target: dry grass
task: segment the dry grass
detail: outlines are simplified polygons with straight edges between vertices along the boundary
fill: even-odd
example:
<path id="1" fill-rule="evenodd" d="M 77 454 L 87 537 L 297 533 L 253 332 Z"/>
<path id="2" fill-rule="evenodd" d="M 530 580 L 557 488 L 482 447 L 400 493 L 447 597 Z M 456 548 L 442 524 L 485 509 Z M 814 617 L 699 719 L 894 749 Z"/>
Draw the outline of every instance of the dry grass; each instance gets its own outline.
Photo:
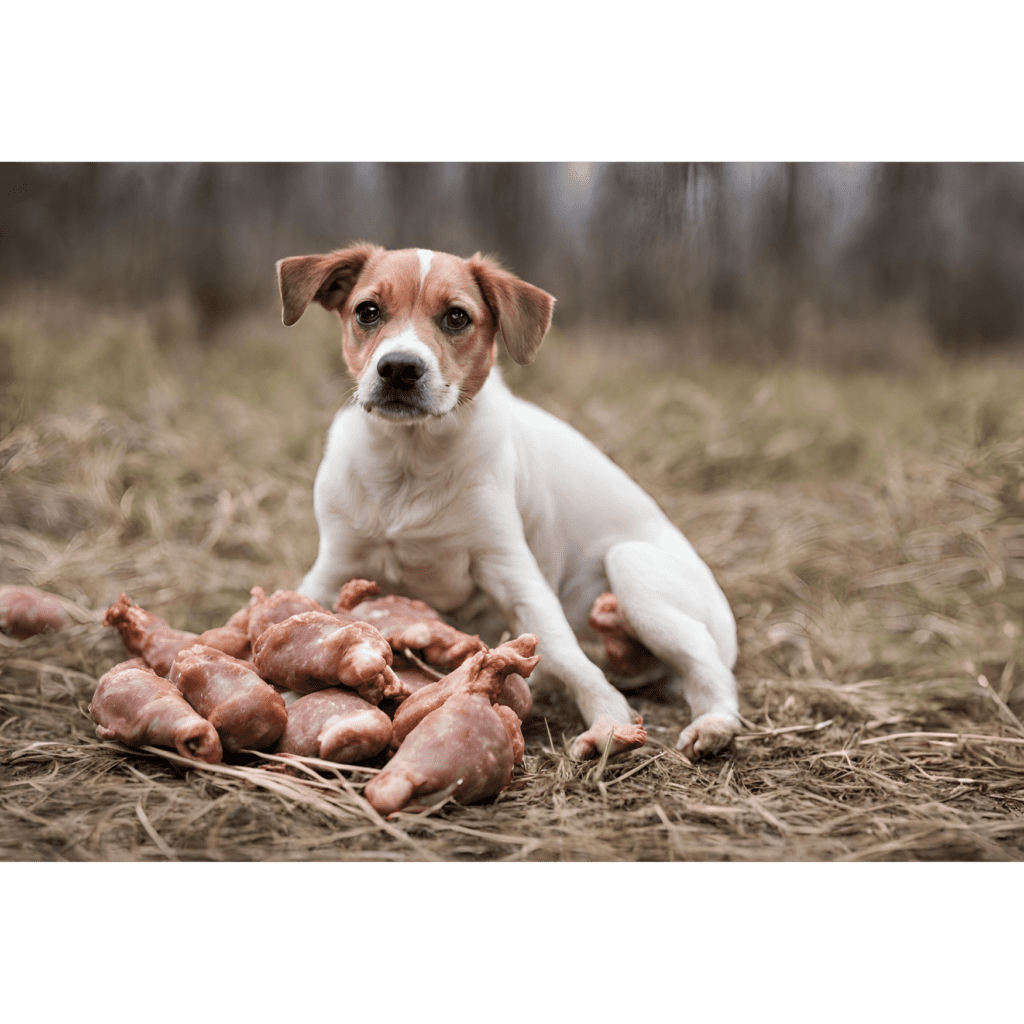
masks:
<path id="1" fill-rule="evenodd" d="M 1024 603 L 1024 406 L 1017 363 L 924 366 L 914 377 L 832 376 L 806 371 L 683 366 L 655 345 L 598 348 L 555 335 L 534 367 L 508 371 L 515 389 L 576 424 L 649 489 L 711 564 L 736 609 L 741 639 L 738 679 L 747 729 L 731 753 L 690 767 L 671 747 L 688 714 L 654 685 L 630 697 L 651 732 L 647 748 L 606 763 L 573 763 L 565 744 L 581 727 L 575 709 L 558 692 L 540 692 L 526 726 L 527 758 L 512 787 L 489 804 L 380 819 L 359 795 L 373 769 L 306 766 L 285 771 L 267 755 L 237 756 L 224 766 L 197 766 L 163 750 L 135 751 L 96 739 L 86 709 L 98 676 L 125 655 L 118 636 L 99 624 L 100 613 L 122 590 L 178 627 L 199 631 L 222 622 L 245 601 L 249 586 L 295 586 L 316 553 L 310 491 L 324 429 L 347 388 L 329 319 L 312 315 L 287 334 L 271 313 L 238 328 L 209 354 L 190 346 L 188 311 L 169 307 L 149 317 L 107 317 L 39 302 L 0 315 L 0 514 L 0 582 L 38 585 L 74 602 L 76 626 L 19 643 L 0 636 L 0 857 L 9 860 L 340 860 L 1020 860 L 1024 854 L 1024 691 L 1021 614 Z"/>

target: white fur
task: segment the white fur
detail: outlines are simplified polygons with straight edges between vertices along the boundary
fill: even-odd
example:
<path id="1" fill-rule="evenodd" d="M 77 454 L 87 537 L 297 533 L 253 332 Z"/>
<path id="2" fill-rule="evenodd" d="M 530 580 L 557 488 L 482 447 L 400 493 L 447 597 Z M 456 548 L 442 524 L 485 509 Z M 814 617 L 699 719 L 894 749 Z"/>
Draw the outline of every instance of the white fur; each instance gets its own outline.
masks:
<path id="1" fill-rule="evenodd" d="M 420 284 L 422 285 L 429 271 L 434 251 L 422 249 L 416 249 L 420 267 Z"/>
<path id="2" fill-rule="evenodd" d="M 707 566 L 652 499 L 619 468 L 569 425 L 509 393 L 496 368 L 473 401 L 412 425 L 383 421 L 354 404 L 339 412 L 332 425 L 314 487 L 314 506 L 320 533 L 318 558 L 298 589 L 328 604 L 342 583 L 355 576 L 375 579 L 387 589 L 420 598 L 460 623 L 475 625 L 482 611 L 495 610 L 514 633 L 529 631 L 540 637 L 541 671 L 562 681 L 578 705 L 591 735 L 607 736 L 614 725 L 629 723 L 634 716 L 624 697 L 580 648 L 577 636 L 589 633 L 588 614 L 597 595 L 611 588 L 623 614 L 641 640 L 668 666 L 689 702 L 694 720 L 680 737 L 680 745 L 689 755 L 710 752 L 726 744 L 738 727 L 736 687 L 731 669 L 736 657 L 735 622 L 726 599 Z M 587 749 L 580 737 L 573 753 Z"/>

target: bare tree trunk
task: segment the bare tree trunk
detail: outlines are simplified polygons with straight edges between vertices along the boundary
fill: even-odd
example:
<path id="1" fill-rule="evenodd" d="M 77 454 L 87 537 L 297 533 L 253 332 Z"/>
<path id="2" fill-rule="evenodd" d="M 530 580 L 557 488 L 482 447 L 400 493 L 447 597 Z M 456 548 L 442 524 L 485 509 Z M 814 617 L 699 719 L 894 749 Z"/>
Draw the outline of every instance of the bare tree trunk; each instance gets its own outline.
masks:
<path id="1" fill-rule="evenodd" d="M 702 168 L 712 183 L 713 195 L 711 238 L 712 260 L 710 299 L 711 310 L 721 313 L 730 313 L 736 309 L 740 300 L 740 287 L 733 254 L 730 250 L 728 205 L 725 184 L 725 164 L 704 164 Z"/>
<path id="2" fill-rule="evenodd" d="M 783 165 L 783 185 L 780 192 L 768 199 L 768 215 L 765 277 L 772 282 L 771 293 L 763 301 L 767 302 L 766 318 L 769 344 L 776 355 L 788 354 L 792 349 L 794 337 L 794 313 L 804 281 L 805 268 L 798 217 L 800 186 L 803 174 L 801 165 L 791 162 Z"/>
<path id="3" fill-rule="evenodd" d="M 467 204 L 474 229 L 481 241 L 483 249 L 494 252 L 501 256 L 518 275 L 528 278 L 535 264 L 550 220 L 539 184 L 537 165 L 514 163 L 481 163 L 466 165 L 464 177 Z"/>
<path id="4" fill-rule="evenodd" d="M 438 194 L 438 164 L 411 163 L 387 163 L 382 165 L 392 222 L 391 237 L 385 241 L 390 248 L 429 248 Z"/>
<path id="5" fill-rule="evenodd" d="M 206 163 L 198 167 L 192 191 L 192 206 L 195 228 L 189 259 L 185 269 L 186 283 L 197 313 L 199 340 L 208 344 L 216 330 L 230 314 L 232 307 L 224 241 L 222 174 L 219 165 Z"/>
<path id="6" fill-rule="evenodd" d="M 688 261 L 688 240 L 687 195 L 695 176 L 693 165 L 614 163 L 603 170 L 590 221 L 590 265 L 586 277 L 590 282 L 592 313 L 624 322 L 643 323 L 677 322 L 692 299 Z"/>

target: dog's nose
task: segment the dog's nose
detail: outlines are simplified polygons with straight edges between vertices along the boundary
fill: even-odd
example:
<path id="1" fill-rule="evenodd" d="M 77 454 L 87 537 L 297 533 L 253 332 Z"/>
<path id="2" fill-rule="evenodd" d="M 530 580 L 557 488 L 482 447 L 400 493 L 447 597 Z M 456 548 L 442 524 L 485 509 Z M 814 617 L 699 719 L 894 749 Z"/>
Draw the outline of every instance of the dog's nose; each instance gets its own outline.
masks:
<path id="1" fill-rule="evenodd" d="M 427 366 L 424 360 L 417 356 L 410 353 L 392 352 L 381 357 L 377 364 L 377 374 L 386 382 L 396 389 L 405 390 L 411 389 L 422 375 L 426 372 Z"/>

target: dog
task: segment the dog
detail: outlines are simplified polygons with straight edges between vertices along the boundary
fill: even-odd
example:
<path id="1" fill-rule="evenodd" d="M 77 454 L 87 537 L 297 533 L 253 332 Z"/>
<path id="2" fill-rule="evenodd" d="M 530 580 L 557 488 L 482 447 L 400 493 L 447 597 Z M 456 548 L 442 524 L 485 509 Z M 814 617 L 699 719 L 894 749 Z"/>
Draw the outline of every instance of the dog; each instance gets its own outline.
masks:
<path id="1" fill-rule="evenodd" d="M 354 399 L 335 416 L 314 485 L 314 509 L 319 531 L 318 554 L 299 591 L 327 604 L 346 580 L 361 576 L 378 581 L 383 591 L 422 599 L 465 629 L 496 615 L 512 632 L 537 634 L 542 661 L 530 682 L 544 674 L 561 682 L 576 703 L 587 727 L 570 748 L 575 759 L 618 753 L 644 744 L 647 736 L 623 694 L 631 680 L 612 683 L 579 644 L 593 638 L 587 614 L 601 594 L 611 591 L 625 626 L 666 668 L 672 693 L 684 695 L 693 716 L 676 745 L 691 760 L 727 747 L 740 726 L 733 668 L 738 650 L 733 611 L 709 568 L 649 495 L 573 427 L 510 393 L 495 362 L 499 337 L 516 363 L 530 364 L 550 326 L 555 299 L 479 253 L 468 259 L 423 249 L 388 250 L 366 243 L 330 253 L 290 257 L 277 262 L 284 326 L 294 325 L 313 301 L 341 317 L 343 355 L 355 382 Z"/>

